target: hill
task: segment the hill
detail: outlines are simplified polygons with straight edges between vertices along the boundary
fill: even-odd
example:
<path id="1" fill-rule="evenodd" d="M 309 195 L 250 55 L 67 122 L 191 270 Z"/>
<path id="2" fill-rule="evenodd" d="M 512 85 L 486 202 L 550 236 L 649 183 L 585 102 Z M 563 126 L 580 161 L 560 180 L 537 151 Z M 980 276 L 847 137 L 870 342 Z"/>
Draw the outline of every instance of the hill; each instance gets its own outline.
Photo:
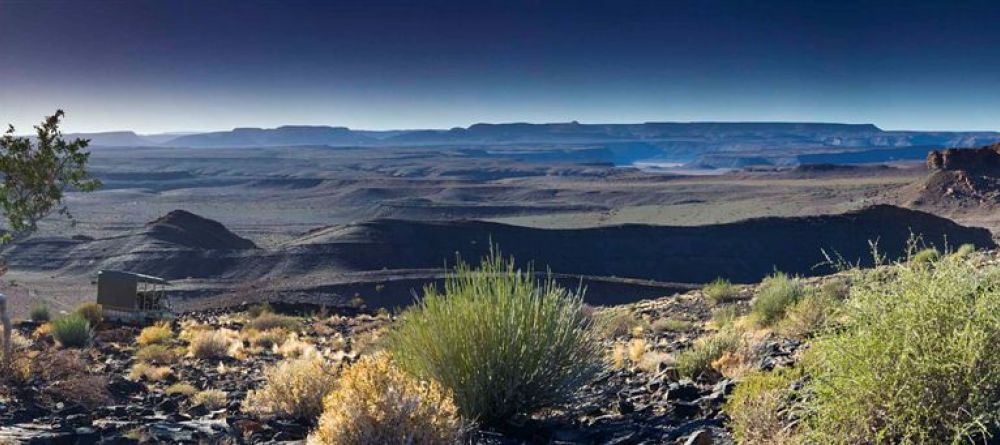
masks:
<path id="1" fill-rule="evenodd" d="M 456 254 L 473 262 L 487 251 L 491 241 L 521 261 L 531 261 L 554 272 L 574 276 L 601 276 L 683 283 L 705 283 L 719 276 L 740 282 L 755 282 L 776 269 L 795 274 L 815 276 L 832 270 L 824 265 L 824 251 L 856 264 L 871 265 L 869 240 L 877 240 L 880 252 L 894 258 L 903 255 L 911 233 L 920 234 L 927 243 L 941 247 L 970 243 L 984 249 L 996 246 L 987 230 L 965 227 L 931 214 L 889 206 L 876 206 L 845 214 L 787 218 L 769 217 L 722 224 L 687 227 L 628 225 L 581 229 L 542 229 L 478 221 L 433 222 L 385 219 L 317 229 L 274 249 L 261 249 L 215 222 L 184 211 L 175 211 L 128 235 L 97 239 L 77 238 L 34 238 L 7 248 L 5 254 L 12 268 L 23 270 L 45 270 L 68 274 L 92 274 L 101 269 L 124 269 L 176 279 L 187 278 L 253 280 L 317 277 L 320 282 L 334 276 L 377 271 L 439 271 L 455 261 Z"/>
<path id="2" fill-rule="evenodd" d="M 930 152 L 927 156 L 927 166 L 929 173 L 925 179 L 911 187 L 907 192 L 907 197 L 912 205 L 928 205 L 946 208 L 963 207 L 975 207 L 992 208 L 1000 203 L 1000 143 L 973 149 L 950 149 Z"/>

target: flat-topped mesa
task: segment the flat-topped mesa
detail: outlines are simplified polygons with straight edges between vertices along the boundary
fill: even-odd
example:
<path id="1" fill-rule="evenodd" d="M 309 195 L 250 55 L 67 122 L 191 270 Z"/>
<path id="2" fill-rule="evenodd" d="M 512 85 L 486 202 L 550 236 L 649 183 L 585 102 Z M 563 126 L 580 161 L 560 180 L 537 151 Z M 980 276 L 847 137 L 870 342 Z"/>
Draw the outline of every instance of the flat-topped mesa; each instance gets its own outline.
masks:
<path id="1" fill-rule="evenodd" d="M 979 148 L 961 149 L 952 148 L 938 151 L 931 151 L 927 158 L 927 167 L 931 170 L 942 171 L 955 171 L 988 172 L 1000 177 L 1000 143 Z"/>

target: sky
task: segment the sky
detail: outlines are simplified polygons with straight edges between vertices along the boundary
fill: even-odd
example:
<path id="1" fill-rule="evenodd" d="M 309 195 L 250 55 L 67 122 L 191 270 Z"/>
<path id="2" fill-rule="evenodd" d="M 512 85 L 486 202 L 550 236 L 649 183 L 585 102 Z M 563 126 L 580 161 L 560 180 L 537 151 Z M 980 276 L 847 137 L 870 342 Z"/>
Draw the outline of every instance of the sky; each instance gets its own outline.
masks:
<path id="1" fill-rule="evenodd" d="M 237 127 L 272 127 L 289 124 L 335 125 L 361 129 L 451 128 L 481 122 L 555 122 L 614 123 L 660 121 L 804 121 L 873 123 L 885 129 L 938 130 L 1000 130 L 1000 1 L 972 0 L 941 1 L 815 0 L 501 1 L 421 1 L 87 0 L 0 0 L 0 125 L 10 123 L 25 131 L 59 107 L 66 111 L 65 131 L 133 130 L 140 133 L 221 130 Z"/>

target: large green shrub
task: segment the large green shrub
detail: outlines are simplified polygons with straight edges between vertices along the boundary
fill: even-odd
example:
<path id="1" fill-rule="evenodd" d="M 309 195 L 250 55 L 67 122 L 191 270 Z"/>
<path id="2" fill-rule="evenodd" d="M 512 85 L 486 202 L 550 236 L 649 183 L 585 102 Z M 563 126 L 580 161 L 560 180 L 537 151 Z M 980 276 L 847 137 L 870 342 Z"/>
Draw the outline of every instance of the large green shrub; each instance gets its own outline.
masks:
<path id="1" fill-rule="evenodd" d="M 580 387 L 596 376 L 603 363 L 603 351 L 583 310 L 581 293 L 568 292 L 549 277 L 539 281 L 532 270 L 522 271 L 497 253 L 491 253 L 477 270 L 460 261 L 455 272 L 446 279 L 443 293 L 432 286 L 426 287 L 423 300 L 404 313 L 398 326 L 388 337 L 388 346 L 401 367 L 417 377 L 434 380 L 451 393 L 462 415 L 486 424 L 494 424 L 572 399 Z"/>
<path id="2" fill-rule="evenodd" d="M 810 440 L 819 443 L 938 443 L 983 442 L 986 436 L 995 431 L 1000 414 L 1000 347 L 1000 265 L 977 266 L 961 257 L 942 257 L 931 268 L 920 262 L 891 265 L 879 272 L 858 273 L 846 304 L 841 327 L 817 338 L 811 346 L 805 360 L 811 379 L 806 389 L 811 395 L 806 423 Z"/>
<path id="3" fill-rule="evenodd" d="M 73 313 L 55 320 L 51 322 L 53 338 L 63 347 L 74 348 L 81 348 L 89 345 L 93 337 L 93 330 L 88 320 L 83 316 L 77 313 Z"/>
<path id="4" fill-rule="evenodd" d="M 777 272 L 763 280 L 756 296 L 751 304 L 751 315 L 756 322 L 763 326 L 770 326 L 784 317 L 787 308 L 799 301 L 804 293 L 804 289 L 798 279 L 790 277 L 786 274 L 781 272 Z"/>

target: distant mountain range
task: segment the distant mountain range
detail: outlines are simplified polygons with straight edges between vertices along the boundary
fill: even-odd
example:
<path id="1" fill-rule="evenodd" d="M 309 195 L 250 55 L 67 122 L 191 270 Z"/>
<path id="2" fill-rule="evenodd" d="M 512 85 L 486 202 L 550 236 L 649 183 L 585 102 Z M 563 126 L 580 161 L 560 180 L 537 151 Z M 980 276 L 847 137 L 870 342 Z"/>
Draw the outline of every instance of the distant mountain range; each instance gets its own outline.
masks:
<path id="1" fill-rule="evenodd" d="M 912 148 L 903 158 L 920 157 L 925 149 L 982 146 L 1000 141 L 1000 132 L 898 131 L 885 131 L 872 124 L 758 122 L 656 122 L 632 124 L 585 124 L 571 122 L 538 124 L 524 123 L 491 124 L 479 123 L 466 128 L 369 131 L 329 126 L 283 126 L 271 129 L 253 128 L 238 128 L 228 131 L 182 134 L 139 135 L 128 131 L 68 135 L 90 139 L 93 146 L 118 147 L 158 146 L 163 147 L 273 147 L 306 146 L 355 147 L 391 146 L 494 146 L 523 147 L 530 144 L 549 146 L 562 145 L 616 147 L 643 146 L 647 158 L 677 160 L 721 167 L 763 159 L 773 163 L 804 162 L 802 155 L 845 153 L 872 150 L 889 151 L 862 154 L 858 158 L 893 158 L 896 149 Z"/>

